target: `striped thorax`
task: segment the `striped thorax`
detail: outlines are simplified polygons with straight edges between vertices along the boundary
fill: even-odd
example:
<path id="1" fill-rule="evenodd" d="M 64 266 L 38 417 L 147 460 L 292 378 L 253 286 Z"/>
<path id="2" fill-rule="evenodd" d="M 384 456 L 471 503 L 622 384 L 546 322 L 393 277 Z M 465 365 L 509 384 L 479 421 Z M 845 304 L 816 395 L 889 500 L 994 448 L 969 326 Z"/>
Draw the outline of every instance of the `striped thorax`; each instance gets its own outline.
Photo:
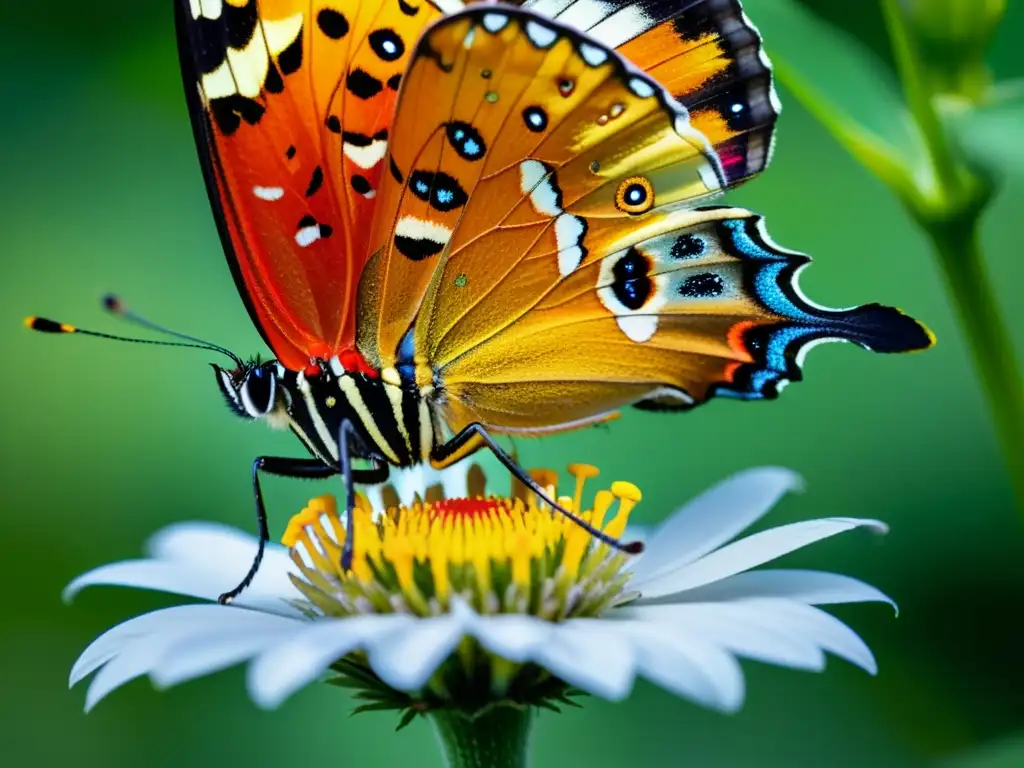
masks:
<path id="1" fill-rule="evenodd" d="M 226 370 L 214 365 L 219 386 L 229 407 L 242 418 L 266 421 L 271 427 L 292 429 L 314 457 L 331 467 L 339 467 L 338 435 L 342 421 L 349 420 L 356 434 L 351 447 L 354 456 L 382 461 L 395 466 L 404 467 L 427 461 L 435 444 L 435 426 L 428 403 L 421 392 L 410 383 L 390 383 L 381 378 L 345 370 L 336 357 L 320 365 L 316 374 L 288 370 L 275 361 L 250 363 L 240 369 Z"/>

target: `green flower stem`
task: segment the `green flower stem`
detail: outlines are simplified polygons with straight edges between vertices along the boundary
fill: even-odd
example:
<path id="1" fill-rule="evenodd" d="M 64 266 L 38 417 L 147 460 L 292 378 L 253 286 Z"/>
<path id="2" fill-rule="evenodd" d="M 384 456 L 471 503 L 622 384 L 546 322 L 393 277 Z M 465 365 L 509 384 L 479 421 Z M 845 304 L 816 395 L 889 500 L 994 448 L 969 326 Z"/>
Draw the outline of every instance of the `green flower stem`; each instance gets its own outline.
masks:
<path id="1" fill-rule="evenodd" d="M 992 195 L 992 183 L 967 166 L 960 156 L 936 107 L 936 78 L 931 76 L 899 0 L 880 0 L 907 103 L 924 139 L 933 176 L 929 185 L 921 178 L 911 191 L 896 189 L 913 215 L 931 239 L 950 295 L 953 299 L 988 405 L 1007 465 L 1019 512 L 1024 516 L 1024 378 L 1019 369 L 1011 337 L 996 298 L 979 243 L 979 221 Z"/>
<path id="2" fill-rule="evenodd" d="M 484 710 L 476 715 L 469 715 L 458 710 L 442 709 L 432 711 L 429 715 L 441 742 L 448 766 L 452 768 L 526 768 L 528 764 L 528 747 L 532 716 L 531 708 L 511 705 L 497 705 Z"/>
<path id="3" fill-rule="evenodd" d="M 941 265 L 947 288 L 954 300 L 957 313 L 982 384 L 1018 502 L 1018 508 L 1024 515 L 1024 381 L 1017 363 L 1011 338 L 997 301 L 979 244 L 977 218 L 971 221 L 951 226 L 935 226 L 928 229 Z"/>

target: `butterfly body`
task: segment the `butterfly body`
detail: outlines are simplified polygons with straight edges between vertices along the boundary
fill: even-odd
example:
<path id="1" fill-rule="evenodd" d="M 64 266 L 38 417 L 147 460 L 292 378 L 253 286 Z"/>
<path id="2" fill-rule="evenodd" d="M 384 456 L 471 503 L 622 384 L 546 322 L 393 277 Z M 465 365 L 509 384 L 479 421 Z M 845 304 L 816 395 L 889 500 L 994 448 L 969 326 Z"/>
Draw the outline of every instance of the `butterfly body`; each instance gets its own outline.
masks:
<path id="1" fill-rule="evenodd" d="M 301 371 L 290 370 L 277 361 L 253 364 L 241 370 L 229 371 L 215 366 L 219 386 L 229 407 L 238 415 L 249 420 L 261 420 L 276 428 L 288 429 L 296 435 L 312 456 L 326 467 L 340 473 L 339 434 L 343 421 L 352 424 L 353 433 L 349 445 L 352 457 L 369 460 L 379 466 L 408 467 L 429 461 L 438 444 L 436 418 L 429 391 L 425 394 L 411 382 L 392 382 L 367 372 L 347 370 L 339 356 L 321 360 Z"/>

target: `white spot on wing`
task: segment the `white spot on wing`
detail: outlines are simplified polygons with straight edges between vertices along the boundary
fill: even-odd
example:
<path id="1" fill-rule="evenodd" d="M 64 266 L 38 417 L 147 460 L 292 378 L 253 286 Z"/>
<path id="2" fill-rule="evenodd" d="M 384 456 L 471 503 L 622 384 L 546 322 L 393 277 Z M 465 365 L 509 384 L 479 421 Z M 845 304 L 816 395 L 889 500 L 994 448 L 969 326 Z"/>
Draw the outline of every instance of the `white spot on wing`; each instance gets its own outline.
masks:
<path id="1" fill-rule="evenodd" d="M 563 213 L 555 220 L 555 232 L 558 251 L 565 251 L 575 247 L 579 247 L 586 228 L 582 219 L 567 213 Z"/>
<path id="2" fill-rule="evenodd" d="M 387 142 L 383 140 L 374 140 L 369 145 L 360 147 L 343 141 L 343 153 L 354 163 L 361 168 L 366 169 L 372 168 L 385 156 L 387 148 Z"/>
<path id="3" fill-rule="evenodd" d="M 593 67 L 599 66 L 605 63 L 608 58 L 608 53 L 604 50 L 596 46 L 586 43 L 581 43 L 579 47 L 579 51 L 582 57 L 587 64 Z"/>
<path id="4" fill-rule="evenodd" d="M 557 32 L 551 28 L 534 21 L 528 21 L 526 24 L 526 33 L 530 40 L 537 46 L 541 48 L 548 48 L 555 42 L 558 36 Z"/>
<path id="5" fill-rule="evenodd" d="M 255 196 L 260 199 L 266 201 L 276 201 L 281 199 L 284 194 L 284 189 L 280 187 L 274 187 L 254 186 L 252 191 Z"/>
<path id="6" fill-rule="evenodd" d="M 295 239 L 298 245 L 305 248 L 321 238 L 320 228 L 318 224 L 314 225 L 303 227 L 298 230 L 295 235 Z"/>
<path id="7" fill-rule="evenodd" d="M 451 236 L 450 229 L 434 222 L 424 220 L 411 216 L 404 216 L 395 227 L 395 235 L 417 240 L 424 239 L 443 244 L 447 243 Z"/>
<path id="8" fill-rule="evenodd" d="M 631 314 L 627 315 L 621 315 L 616 318 L 618 326 L 623 333 L 634 342 L 643 343 L 651 339 L 657 331 L 658 323 L 658 316 L 654 314 Z"/>
<path id="9" fill-rule="evenodd" d="M 564 277 L 570 274 L 578 268 L 583 258 L 583 252 L 581 247 L 576 246 L 558 252 L 558 265 L 560 274 Z"/>
<path id="10" fill-rule="evenodd" d="M 608 16 L 609 12 L 614 11 L 615 4 L 598 0 L 576 0 L 557 18 L 558 22 L 583 32 L 590 30 Z"/>
<path id="11" fill-rule="evenodd" d="M 521 189 L 524 194 L 528 194 L 534 210 L 541 214 L 553 217 L 557 216 L 563 212 L 558 203 L 558 193 L 554 185 L 553 176 L 548 173 L 544 165 L 537 160 L 529 159 L 520 163 L 521 181 Z"/>
<path id="12" fill-rule="evenodd" d="M 331 370 L 336 376 L 340 376 L 344 375 L 345 371 L 343 366 L 340 360 L 337 356 L 332 356 L 329 361 L 329 366 Z"/>
<path id="13" fill-rule="evenodd" d="M 509 20 L 507 15 L 496 13 L 489 13 L 484 15 L 482 22 L 485 29 L 492 34 L 501 31 L 507 24 Z"/>
<path id="14" fill-rule="evenodd" d="M 190 7 L 193 18 L 197 19 L 201 16 L 211 20 L 215 20 L 220 18 L 222 11 L 222 0 L 190 0 Z"/>
<path id="15" fill-rule="evenodd" d="M 463 43 L 465 49 L 471 49 L 475 38 L 476 28 L 472 26 L 469 31 L 465 37 Z"/>
<path id="16" fill-rule="evenodd" d="M 301 12 L 284 19 L 262 21 L 260 26 L 264 35 L 255 34 L 244 49 L 227 48 L 225 61 L 213 71 L 201 76 L 201 86 L 208 100 L 237 94 L 250 98 L 255 98 L 260 95 L 269 69 L 268 51 L 276 56 L 295 40 L 302 27 L 303 16 Z M 204 15 L 206 15 L 207 0 L 203 0 Z M 218 0 L 218 18 L 220 0 Z"/>
<path id="17" fill-rule="evenodd" d="M 642 34 L 655 26 L 659 21 L 647 14 L 639 2 L 626 6 L 606 17 L 588 31 L 591 37 L 609 48 L 614 49 Z"/>
<path id="18" fill-rule="evenodd" d="M 654 95 L 655 91 L 654 87 L 647 81 L 638 77 L 632 77 L 629 82 L 630 89 L 633 93 L 641 98 L 648 98 Z"/>

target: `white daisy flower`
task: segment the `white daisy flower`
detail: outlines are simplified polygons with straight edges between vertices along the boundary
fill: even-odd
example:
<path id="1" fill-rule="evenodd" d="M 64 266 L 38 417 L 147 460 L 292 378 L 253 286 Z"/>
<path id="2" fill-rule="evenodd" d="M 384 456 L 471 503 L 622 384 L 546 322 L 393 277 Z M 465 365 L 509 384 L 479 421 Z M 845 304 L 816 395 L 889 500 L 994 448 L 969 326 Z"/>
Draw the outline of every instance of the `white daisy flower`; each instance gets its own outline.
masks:
<path id="1" fill-rule="evenodd" d="M 65 590 L 67 600 L 89 585 L 117 585 L 159 590 L 210 601 L 149 612 L 111 628 L 87 647 L 71 670 L 71 686 L 95 672 L 86 694 L 87 711 L 114 689 L 143 674 L 164 688 L 247 661 L 249 694 L 260 707 L 273 708 L 299 689 L 327 675 L 365 701 L 363 709 L 403 709 L 403 725 L 421 713 L 431 714 L 450 756 L 464 748 L 469 713 L 476 733 L 526 734 L 531 706 L 557 707 L 581 692 L 614 700 L 626 698 L 638 676 L 707 707 L 731 713 L 743 704 L 744 682 L 738 658 L 821 672 L 828 652 L 875 674 L 876 664 L 868 647 L 855 632 L 817 605 L 892 600 L 856 578 L 820 571 L 751 569 L 820 540 L 858 527 L 884 533 L 881 521 L 850 518 L 827 518 L 788 524 L 734 540 L 802 481 L 783 468 L 757 468 L 731 477 L 684 506 L 648 535 L 645 553 L 631 558 L 593 541 L 587 533 L 519 489 L 509 497 L 483 496 L 483 473 L 475 464 L 468 473 L 447 474 L 419 500 L 407 483 L 376 494 L 376 506 L 362 496 L 355 517 L 356 556 L 350 573 L 340 572 L 339 553 L 346 534 L 332 496 L 317 497 L 289 523 L 284 546 L 271 546 L 253 584 L 230 606 L 216 604 L 217 596 L 249 567 L 256 544 L 253 537 L 225 526 L 187 522 L 162 529 L 149 541 L 147 558 L 105 565 L 76 578 Z M 641 493 L 634 485 L 616 481 L 583 506 L 585 481 L 599 474 L 594 466 L 571 465 L 576 489 L 558 501 L 612 536 L 621 536 Z M 553 495 L 558 478 L 550 471 L 533 474 Z M 411 479 L 423 485 L 436 479 L 421 472 Z"/>

